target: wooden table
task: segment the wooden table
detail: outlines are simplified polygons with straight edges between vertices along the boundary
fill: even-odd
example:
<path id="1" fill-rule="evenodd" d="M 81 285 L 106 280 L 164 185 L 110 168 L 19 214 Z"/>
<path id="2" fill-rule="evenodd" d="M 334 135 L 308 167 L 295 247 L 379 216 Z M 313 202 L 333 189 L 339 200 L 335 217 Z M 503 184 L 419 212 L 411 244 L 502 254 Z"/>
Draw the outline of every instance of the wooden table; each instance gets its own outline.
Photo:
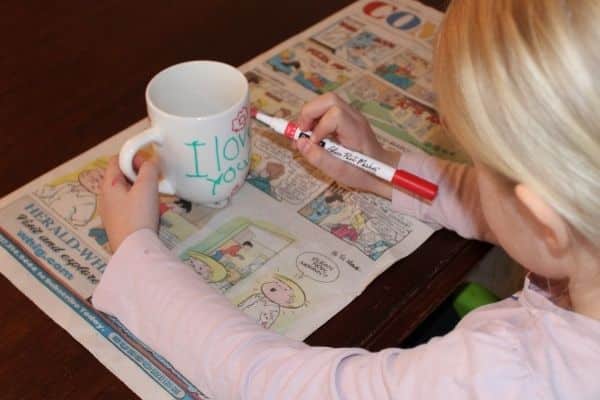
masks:
<path id="1" fill-rule="evenodd" d="M 167 2 L 155 0 L 137 1 L 106 0 L 99 2 L 64 1 L 35 5 L 17 0 L 4 0 L 0 5 L 0 149 L 2 162 L 0 195 L 5 195 L 43 173 L 75 156 L 145 116 L 144 87 L 153 74 L 167 66 L 186 60 L 213 59 L 239 65 L 347 5 L 351 0 L 306 0 L 299 2 L 264 0 L 257 2 L 215 0 Z M 411 256 L 399 262 L 380 277 L 355 301 L 307 339 L 313 345 L 362 346 L 372 350 L 398 345 L 455 287 L 467 272 L 489 248 L 486 244 L 464 240 L 447 231 L 439 231 Z M 80 345 L 47 317 L 5 279 L 0 277 L 0 385 L 3 399 L 57 398 L 135 398 L 134 394 Z M 446 0 L 432 0 L 426 3 L 442 8 Z"/>

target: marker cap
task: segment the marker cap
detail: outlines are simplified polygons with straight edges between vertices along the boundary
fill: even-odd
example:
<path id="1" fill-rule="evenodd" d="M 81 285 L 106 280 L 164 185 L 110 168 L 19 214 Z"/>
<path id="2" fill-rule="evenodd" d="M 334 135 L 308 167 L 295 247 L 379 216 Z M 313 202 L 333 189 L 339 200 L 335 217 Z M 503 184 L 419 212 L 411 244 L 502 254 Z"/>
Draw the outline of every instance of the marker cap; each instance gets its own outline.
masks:
<path id="1" fill-rule="evenodd" d="M 437 196 L 438 186 L 404 170 L 396 170 L 391 182 L 395 186 L 404 189 L 421 197 L 429 201 L 431 201 Z"/>

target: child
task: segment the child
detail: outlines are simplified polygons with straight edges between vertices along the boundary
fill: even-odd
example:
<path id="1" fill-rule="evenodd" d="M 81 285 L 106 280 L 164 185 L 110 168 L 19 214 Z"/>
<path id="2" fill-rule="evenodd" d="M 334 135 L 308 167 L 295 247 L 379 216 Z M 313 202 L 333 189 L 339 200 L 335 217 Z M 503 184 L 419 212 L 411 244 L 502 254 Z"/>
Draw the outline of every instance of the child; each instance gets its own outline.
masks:
<path id="1" fill-rule="evenodd" d="M 304 129 L 314 128 L 311 140 L 298 140 L 298 149 L 309 161 L 345 184 L 390 198 L 395 208 L 444 225 L 462 235 L 498 243 L 532 273 L 520 294 L 470 313 L 450 334 L 410 350 L 388 349 L 374 354 L 358 348 L 313 348 L 261 328 L 197 278 L 195 273 L 167 252 L 155 235 L 158 217 L 157 170 L 152 162 L 142 164 L 138 181 L 130 188 L 113 161 L 107 171 L 101 201 L 101 214 L 115 253 L 92 300 L 98 308 L 118 317 L 133 333 L 173 363 L 184 374 L 214 398 L 291 399 L 434 399 L 438 398 L 525 399 L 541 398 L 600 399 L 600 88 L 596 70 L 600 63 L 600 2 L 593 0 L 454 0 L 436 45 L 435 79 L 440 113 L 449 130 L 472 156 L 474 167 L 461 166 L 416 154 L 399 155 L 382 149 L 364 118 L 332 94 L 320 97 L 304 106 L 299 121 Z M 424 204 L 329 156 L 314 142 L 333 133 L 342 144 L 409 170 L 440 184 L 440 195 L 432 205 Z"/>

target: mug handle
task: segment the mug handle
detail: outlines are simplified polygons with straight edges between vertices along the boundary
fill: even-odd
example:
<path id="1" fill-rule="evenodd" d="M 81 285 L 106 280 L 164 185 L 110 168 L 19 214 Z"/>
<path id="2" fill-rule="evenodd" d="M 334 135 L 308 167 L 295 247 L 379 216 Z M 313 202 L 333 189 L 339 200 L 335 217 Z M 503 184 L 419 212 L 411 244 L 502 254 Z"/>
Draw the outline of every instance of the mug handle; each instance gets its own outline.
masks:
<path id="1" fill-rule="evenodd" d="M 150 143 L 154 143 L 161 146 L 164 139 L 157 128 L 152 127 L 127 140 L 119 152 L 119 166 L 121 170 L 130 181 L 135 182 L 137 175 L 133 168 L 133 159 L 136 153 L 142 148 Z M 158 191 L 164 194 L 171 195 L 175 195 L 175 186 L 164 177 L 159 181 Z"/>

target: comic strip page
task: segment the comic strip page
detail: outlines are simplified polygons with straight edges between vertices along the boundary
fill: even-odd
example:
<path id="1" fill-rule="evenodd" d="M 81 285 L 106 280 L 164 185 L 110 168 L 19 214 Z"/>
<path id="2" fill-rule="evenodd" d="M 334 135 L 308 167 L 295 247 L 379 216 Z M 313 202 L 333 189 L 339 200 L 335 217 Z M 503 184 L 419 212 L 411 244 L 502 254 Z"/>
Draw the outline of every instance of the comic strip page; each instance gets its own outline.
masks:
<path id="1" fill-rule="evenodd" d="M 354 299 L 376 277 L 396 261 L 410 254 L 434 232 L 434 227 L 392 210 L 390 202 L 374 195 L 352 191 L 311 167 L 297 152 L 290 141 L 255 121 L 250 128 L 252 149 L 247 180 L 225 209 L 208 208 L 174 196 L 160 195 L 159 238 L 174 255 L 260 325 L 296 339 L 304 339 Z M 434 107 L 435 97 L 431 85 L 431 49 L 442 14 L 409 0 L 362 0 L 239 67 L 249 81 L 251 106 L 271 115 L 294 120 L 305 103 L 319 94 L 335 92 L 366 116 L 383 145 L 402 151 L 419 151 L 457 162 L 470 162 L 463 151 L 444 132 Z M 149 127 L 147 118 L 0 200 L 0 259 L 6 277 L 141 396 L 147 398 L 206 399 L 206 395 L 179 373 L 168 361 L 139 341 L 117 320 L 94 310 L 90 299 L 111 257 L 108 238 L 98 214 L 98 193 L 107 163 L 127 139 Z"/>
<path id="2" fill-rule="evenodd" d="M 273 72 L 282 78 L 288 78 L 302 87 L 316 94 L 323 94 L 334 90 L 355 77 L 359 72 L 347 63 L 340 59 L 332 57 L 330 50 L 314 42 L 307 41 L 302 42 L 278 52 L 266 61 L 265 67 L 270 67 Z"/>
<path id="3" fill-rule="evenodd" d="M 452 138 L 444 132 L 436 111 L 430 107 L 415 100 L 396 90 L 389 84 L 378 79 L 371 75 L 365 74 L 339 90 L 338 94 L 366 117 L 379 135 L 379 140 L 391 147 L 395 147 L 402 151 L 402 145 L 409 145 L 420 150 L 437 157 L 463 163 L 468 162 L 468 156 Z"/>
<path id="4" fill-rule="evenodd" d="M 397 46 L 396 41 L 393 35 L 377 27 L 368 25 L 353 17 L 349 17 L 341 20 L 325 30 L 314 36 L 312 39 L 326 47 L 334 54 L 338 57 L 347 61 L 360 68 L 367 70 L 372 70 L 397 50 Z"/>
<path id="5" fill-rule="evenodd" d="M 339 310 L 363 290 L 366 285 L 383 270 L 373 262 L 378 260 L 387 265 L 409 253 L 432 233 L 433 229 L 414 218 L 392 212 L 389 202 L 376 196 L 347 190 L 333 182 L 292 215 L 287 204 L 270 200 L 264 192 L 250 185 L 245 185 L 230 206 L 228 212 L 216 215 L 200 230 L 176 248 L 175 252 L 181 260 L 197 273 L 210 285 L 220 291 L 241 309 L 265 327 L 299 339 L 306 337 L 332 315 L 331 310 Z M 255 207 L 267 201 L 270 207 Z"/>

